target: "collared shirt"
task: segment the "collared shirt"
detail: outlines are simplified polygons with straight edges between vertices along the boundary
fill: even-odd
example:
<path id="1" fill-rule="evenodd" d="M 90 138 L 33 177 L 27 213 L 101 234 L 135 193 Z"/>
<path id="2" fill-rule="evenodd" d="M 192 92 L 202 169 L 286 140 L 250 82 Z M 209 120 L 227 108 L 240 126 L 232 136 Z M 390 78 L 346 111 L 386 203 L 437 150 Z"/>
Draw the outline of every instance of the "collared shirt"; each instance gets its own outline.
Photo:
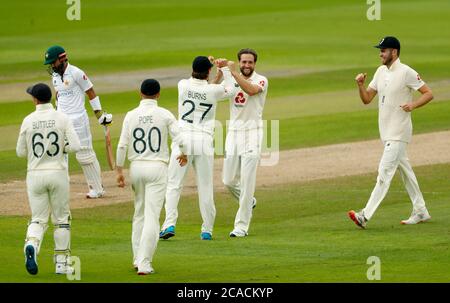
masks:
<path id="1" fill-rule="evenodd" d="M 230 115 L 229 130 L 240 130 L 262 128 L 263 126 L 262 116 L 268 89 L 268 82 L 267 78 L 259 74 L 254 71 L 248 80 L 253 84 L 257 85 L 261 88 L 260 92 L 252 96 L 250 96 L 241 89 L 237 82 L 233 79 L 233 86 L 234 88 L 233 93 L 230 99 Z"/>
<path id="2" fill-rule="evenodd" d="M 178 84 L 178 101 L 179 124 L 182 131 L 186 133 L 194 132 L 199 133 L 204 133 L 213 136 L 214 134 L 216 109 L 218 101 L 227 99 L 231 94 L 231 74 L 226 75 L 224 74 L 225 81 L 220 84 L 210 84 L 205 80 L 201 80 L 192 78 L 180 80 Z"/>
<path id="3" fill-rule="evenodd" d="M 138 107 L 127 113 L 124 119 L 117 150 L 117 166 L 123 167 L 127 152 L 129 161 L 161 161 L 168 163 L 169 159 L 168 138 L 169 133 L 173 141 L 181 147 L 183 146 L 179 131 L 177 120 L 171 112 L 159 106 L 156 100 L 150 99 L 142 99 Z"/>
<path id="4" fill-rule="evenodd" d="M 369 87 L 377 91 L 379 100 L 379 126 L 380 136 L 383 141 L 390 141 L 388 140 L 400 141 L 409 143 L 412 136 L 412 128 L 411 113 L 404 111 L 400 106 L 413 101 L 413 91 L 421 88 L 425 83 L 420 77 L 418 73 L 410 67 L 400 62 L 398 58 L 389 68 L 385 65 L 380 66 L 377 70 L 372 81 L 370 82 Z"/>
<path id="5" fill-rule="evenodd" d="M 65 159 L 64 152 L 77 152 L 80 148 L 80 143 L 71 121 L 68 116 L 55 110 L 49 102 L 48 104 L 40 104 L 36 106 L 36 111 L 28 115 L 23 121 L 17 143 L 16 152 L 19 157 L 27 157 L 28 161 L 27 170 L 67 170 L 67 160 Z M 68 144 L 66 147 L 66 140 Z"/>
<path id="6" fill-rule="evenodd" d="M 57 102 L 57 110 L 70 115 L 77 115 L 83 113 L 85 110 L 85 92 L 94 86 L 93 84 L 83 71 L 74 65 L 68 64 L 62 78 L 58 73 L 52 73 L 52 83 L 56 92 Z"/>

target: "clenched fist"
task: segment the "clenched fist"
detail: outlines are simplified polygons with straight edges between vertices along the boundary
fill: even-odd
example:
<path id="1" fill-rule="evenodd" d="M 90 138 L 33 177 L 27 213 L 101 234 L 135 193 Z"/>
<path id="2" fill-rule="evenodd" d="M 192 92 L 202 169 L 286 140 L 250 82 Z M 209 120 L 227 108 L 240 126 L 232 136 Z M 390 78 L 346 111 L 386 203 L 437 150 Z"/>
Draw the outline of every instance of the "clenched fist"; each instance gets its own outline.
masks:
<path id="1" fill-rule="evenodd" d="M 220 59 L 216 59 L 214 62 L 214 64 L 217 66 L 215 67 L 221 68 L 227 66 L 227 64 L 228 60 L 223 58 L 218 58 Z"/>
<path id="2" fill-rule="evenodd" d="M 235 62 L 233 61 L 227 61 L 227 66 L 229 67 L 230 71 L 234 71 L 235 69 Z"/>
<path id="3" fill-rule="evenodd" d="M 356 81 L 358 85 L 363 85 L 365 81 L 367 74 L 365 73 L 361 73 L 357 75 L 355 79 L 355 81 Z"/>
<path id="4" fill-rule="evenodd" d="M 415 108 L 414 104 L 412 103 L 406 103 L 400 106 L 405 112 L 410 112 L 414 110 Z"/>

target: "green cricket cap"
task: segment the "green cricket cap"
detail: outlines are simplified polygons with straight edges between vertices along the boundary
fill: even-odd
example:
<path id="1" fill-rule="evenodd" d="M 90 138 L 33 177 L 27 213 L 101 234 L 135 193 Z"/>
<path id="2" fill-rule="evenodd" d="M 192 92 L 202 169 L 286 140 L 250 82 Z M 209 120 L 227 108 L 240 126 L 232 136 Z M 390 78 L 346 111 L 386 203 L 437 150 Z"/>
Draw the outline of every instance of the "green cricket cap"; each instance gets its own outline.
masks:
<path id="1" fill-rule="evenodd" d="M 54 62 L 59 58 L 66 56 L 66 54 L 65 49 L 60 46 L 56 45 L 48 48 L 45 54 L 45 58 L 44 65 L 50 64 Z"/>

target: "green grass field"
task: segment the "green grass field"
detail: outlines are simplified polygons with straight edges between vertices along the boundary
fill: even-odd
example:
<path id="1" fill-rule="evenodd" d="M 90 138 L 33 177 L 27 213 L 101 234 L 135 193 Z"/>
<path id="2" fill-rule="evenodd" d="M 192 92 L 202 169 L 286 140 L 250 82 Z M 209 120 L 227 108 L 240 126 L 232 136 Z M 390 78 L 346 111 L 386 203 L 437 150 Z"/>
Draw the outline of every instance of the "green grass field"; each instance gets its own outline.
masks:
<path id="1" fill-rule="evenodd" d="M 367 282 L 366 272 L 369 267 L 366 263 L 368 256 L 378 256 L 381 260 L 382 282 L 449 282 L 448 269 L 450 265 L 448 239 L 450 212 L 448 207 L 450 190 L 446 182 L 450 177 L 450 164 L 420 167 L 416 169 L 433 221 L 415 226 L 401 226 L 399 221 L 409 216 L 411 204 L 398 175 L 394 180 L 390 192 L 366 230 L 360 230 L 346 216 L 346 210 L 362 207 L 369 195 L 376 178 L 373 174 L 355 177 L 348 177 L 258 189 L 258 202 L 249 236 L 244 239 L 233 239 L 228 237 L 237 207 L 236 202 L 227 194 L 216 194 L 217 216 L 213 242 L 200 241 L 200 219 L 196 196 L 183 198 L 180 208 L 180 216 L 176 236 L 169 240 L 159 242 L 153 265 L 158 273 L 148 277 L 137 277 L 131 265 L 132 257 L 130 239 L 133 208 L 131 203 L 98 208 L 73 211 L 73 230 L 72 253 L 81 259 L 81 282 L 309 282 L 313 281 L 330 282 Z M 0 221 L 0 229 L 9 231 L 2 234 L 2 247 L 0 280 L 11 282 L 66 282 L 66 277 L 55 277 L 52 264 L 53 244 L 51 228 L 47 231 L 39 260 L 40 272 L 37 276 L 29 276 L 24 269 L 22 251 L 27 217 L 2 217 Z"/>
<path id="2" fill-rule="evenodd" d="M 378 138 L 376 99 L 370 106 L 361 105 L 353 78 L 360 72 L 367 72 L 370 78 L 379 64 L 378 51 L 372 47 L 385 35 L 396 35 L 402 43 L 401 60 L 418 71 L 435 93 L 435 100 L 425 107 L 413 112 L 414 134 L 450 130 L 450 89 L 448 85 L 450 65 L 450 31 L 446 31 L 450 14 L 450 2 L 446 0 L 408 0 L 382 1 L 382 21 L 366 20 L 367 1 L 347 0 L 289 1 L 227 1 L 171 0 L 162 2 L 139 0 L 131 2 L 98 0 L 82 1 L 81 21 L 67 21 L 65 1 L 24 1 L 2 2 L 0 16 L 0 90 L 8 90 L 10 85 L 23 85 L 23 89 L 38 81 L 50 82 L 42 62 L 45 51 L 53 43 L 64 46 L 72 63 L 82 68 L 91 76 L 156 68 L 188 67 L 196 55 L 211 55 L 232 58 L 241 47 L 254 47 L 259 53 L 257 71 L 285 70 L 287 74 L 269 78 L 269 91 L 263 118 L 280 121 L 280 148 L 284 150 Z M 422 166 L 415 170 L 433 219 L 430 223 L 408 227 L 400 226 L 399 221 L 407 217 L 411 207 L 406 192 L 397 176 L 389 194 L 366 231 L 359 230 L 346 218 L 346 210 L 363 208 L 375 181 L 374 174 L 301 183 L 296 181 L 273 188 L 257 188 L 258 206 L 255 213 L 250 236 L 245 239 L 228 239 L 237 205 L 228 194 L 216 193 L 217 219 L 213 242 L 207 243 L 199 240 L 200 217 L 195 195 L 183 198 L 180 208 L 180 219 L 175 239 L 160 242 L 153 262 L 158 274 L 150 277 L 137 277 L 131 267 L 131 203 L 73 211 L 73 254 L 81 257 L 83 282 L 366 282 L 367 257 L 379 256 L 382 263 L 382 282 L 450 282 L 449 244 L 450 194 L 448 185 L 450 164 Z M 40 258 L 40 274 L 36 277 L 29 276 L 24 269 L 22 250 L 28 216 L 0 216 L 0 282 L 66 282 L 66 277 L 54 277 L 52 262 L 52 232 L 48 230 Z M 21 121 L 35 107 L 25 98 L 0 101 L 0 182 L 25 179 L 26 161 L 15 156 L 15 146 Z M 127 90 L 113 93 L 98 91 L 104 108 L 114 114 L 115 121 L 112 127 L 113 145 L 117 143 L 123 116 L 139 102 L 138 92 Z M 175 87 L 163 87 L 160 104 L 177 114 L 177 92 Z M 102 166 L 106 168 L 101 128 L 91 119 L 95 148 Z M 229 114 L 228 101 L 218 106 L 217 119 L 224 124 Z M 81 173 L 80 168 L 72 158 L 70 173 Z"/>

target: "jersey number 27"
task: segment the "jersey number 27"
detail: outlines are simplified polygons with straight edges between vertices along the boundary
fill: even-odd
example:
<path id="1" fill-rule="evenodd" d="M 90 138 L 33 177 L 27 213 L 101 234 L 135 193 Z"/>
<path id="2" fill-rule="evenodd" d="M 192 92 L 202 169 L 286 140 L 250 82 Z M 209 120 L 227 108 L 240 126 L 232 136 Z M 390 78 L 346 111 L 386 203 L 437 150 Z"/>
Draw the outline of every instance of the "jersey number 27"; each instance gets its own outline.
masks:
<path id="1" fill-rule="evenodd" d="M 194 121 L 188 117 L 191 113 L 195 111 L 195 106 L 196 106 L 194 102 L 190 100 L 185 100 L 182 105 L 185 106 L 190 106 L 190 109 L 184 114 L 183 114 L 181 119 L 189 123 L 193 123 Z M 204 119 L 213 106 L 212 104 L 204 103 L 199 103 L 199 106 L 205 107 L 206 109 L 203 113 L 201 118 L 199 122 L 201 123 Z"/>

